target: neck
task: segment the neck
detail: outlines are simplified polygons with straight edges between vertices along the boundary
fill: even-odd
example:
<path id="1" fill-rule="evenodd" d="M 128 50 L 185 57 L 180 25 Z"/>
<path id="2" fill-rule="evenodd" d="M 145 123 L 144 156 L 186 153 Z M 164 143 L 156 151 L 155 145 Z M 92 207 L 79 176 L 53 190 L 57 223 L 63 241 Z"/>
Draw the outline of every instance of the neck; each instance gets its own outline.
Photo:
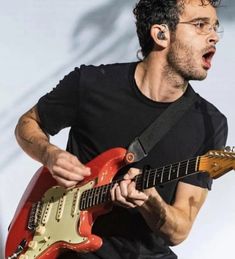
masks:
<path id="1" fill-rule="evenodd" d="M 167 68 L 167 66 L 160 57 L 155 57 L 150 54 L 147 58 L 137 65 L 135 76 L 136 83 L 141 92 L 146 96 L 151 99 L 155 101 L 162 102 L 173 102 L 182 96 L 186 89 L 187 88 L 188 82 L 176 75 L 172 75 Z"/>

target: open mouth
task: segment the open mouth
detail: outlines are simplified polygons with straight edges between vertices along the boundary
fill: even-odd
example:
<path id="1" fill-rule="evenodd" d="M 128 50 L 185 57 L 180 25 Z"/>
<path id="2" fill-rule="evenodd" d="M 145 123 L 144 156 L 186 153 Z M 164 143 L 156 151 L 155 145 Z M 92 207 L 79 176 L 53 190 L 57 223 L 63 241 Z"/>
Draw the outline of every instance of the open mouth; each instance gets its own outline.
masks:
<path id="1" fill-rule="evenodd" d="M 203 61 L 203 66 L 207 69 L 209 69 L 211 66 L 211 62 L 213 57 L 215 53 L 215 49 L 211 49 L 205 53 L 202 57 Z"/>

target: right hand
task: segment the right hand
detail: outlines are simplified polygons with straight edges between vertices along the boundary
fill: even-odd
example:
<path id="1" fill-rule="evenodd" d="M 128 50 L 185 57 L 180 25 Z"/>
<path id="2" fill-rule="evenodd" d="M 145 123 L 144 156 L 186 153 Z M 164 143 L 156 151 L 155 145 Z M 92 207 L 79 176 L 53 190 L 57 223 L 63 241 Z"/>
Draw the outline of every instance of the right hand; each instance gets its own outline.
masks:
<path id="1" fill-rule="evenodd" d="M 80 162 L 77 157 L 66 151 L 58 149 L 49 152 L 47 159 L 45 164 L 51 173 L 53 178 L 57 181 L 59 185 L 63 187 L 68 188 L 75 186 L 78 182 L 82 181 L 83 179 L 91 174 L 90 168 L 87 167 Z"/>

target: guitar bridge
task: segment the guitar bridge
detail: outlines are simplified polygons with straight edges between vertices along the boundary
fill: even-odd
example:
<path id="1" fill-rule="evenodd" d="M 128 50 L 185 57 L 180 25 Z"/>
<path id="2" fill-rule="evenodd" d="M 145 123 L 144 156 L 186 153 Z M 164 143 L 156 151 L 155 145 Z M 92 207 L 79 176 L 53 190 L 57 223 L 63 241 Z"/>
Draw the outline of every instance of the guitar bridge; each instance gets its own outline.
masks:
<path id="1" fill-rule="evenodd" d="M 41 218 L 42 212 L 42 205 L 43 205 L 41 201 L 38 202 L 33 204 L 31 209 L 28 223 L 28 226 L 27 226 L 30 231 L 35 231 L 35 230 L 39 223 Z"/>

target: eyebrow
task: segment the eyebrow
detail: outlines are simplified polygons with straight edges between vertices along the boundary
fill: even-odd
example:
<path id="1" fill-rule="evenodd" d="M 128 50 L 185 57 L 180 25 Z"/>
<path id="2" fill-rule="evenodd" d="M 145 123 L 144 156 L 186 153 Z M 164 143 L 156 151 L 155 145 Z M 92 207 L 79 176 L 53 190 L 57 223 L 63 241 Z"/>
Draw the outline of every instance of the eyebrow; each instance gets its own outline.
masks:
<path id="1" fill-rule="evenodd" d="M 193 22 L 201 20 L 205 22 L 208 22 L 209 24 L 210 18 L 206 17 L 198 17 L 196 18 L 195 18 L 189 21 L 192 22 Z M 219 25 L 220 24 L 218 18 L 215 22 L 215 25 Z"/>

